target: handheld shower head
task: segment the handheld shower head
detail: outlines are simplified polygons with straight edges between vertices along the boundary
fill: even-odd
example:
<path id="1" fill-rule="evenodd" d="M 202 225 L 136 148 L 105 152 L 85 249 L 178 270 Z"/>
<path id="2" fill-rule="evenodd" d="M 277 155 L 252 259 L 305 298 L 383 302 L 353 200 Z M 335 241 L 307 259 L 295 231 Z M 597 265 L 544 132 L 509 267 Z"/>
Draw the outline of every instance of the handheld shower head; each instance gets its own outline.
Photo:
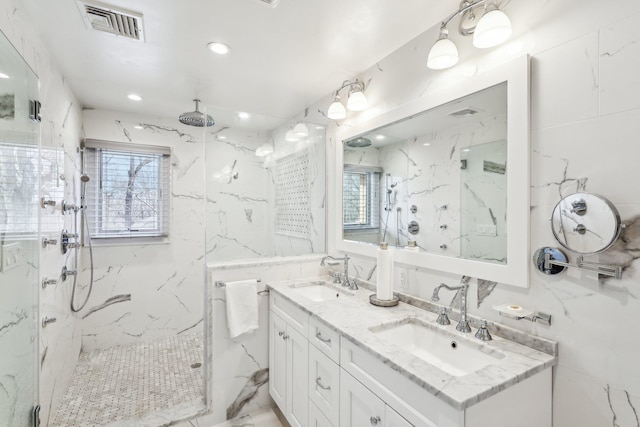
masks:
<path id="1" fill-rule="evenodd" d="M 85 201 L 84 200 L 86 195 L 86 185 L 90 180 L 90 176 L 85 173 L 84 173 L 80 176 L 81 186 L 81 200 Z M 84 207 L 84 203 L 82 201 L 81 203 L 82 207 Z"/>

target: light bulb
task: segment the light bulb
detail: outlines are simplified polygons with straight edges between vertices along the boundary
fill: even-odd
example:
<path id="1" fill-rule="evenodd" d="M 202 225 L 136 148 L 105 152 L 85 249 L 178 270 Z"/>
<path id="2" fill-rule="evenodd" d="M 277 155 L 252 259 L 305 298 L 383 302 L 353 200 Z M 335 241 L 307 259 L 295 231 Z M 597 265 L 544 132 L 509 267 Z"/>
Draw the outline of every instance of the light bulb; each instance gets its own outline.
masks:
<path id="1" fill-rule="evenodd" d="M 499 45 L 508 39 L 512 33 L 512 29 L 510 20 L 506 14 L 498 9 L 496 4 L 488 5 L 488 9 L 478 23 L 474 31 L 473 41 L 473 45 L 478 48 L 490 48 Z"/>
<path id="2" fill-rule="evenodd" d="M 304 138 L 308 137 L 309 133 L 309 131 L 307 127 L 304 123 L 300 122 L 294 126 L 293 131 L 293 135 L 299 138 Z"/>
<path id="3" fill-rule="evenodd" d="M 458 51 L 456 46 L 448 37 L 448 30 L 445 28 L 441 28 L 439 38 L 430 51 L 428 56 L 427 65 L 429 68 L 437 70 L 444 69 L 454 66 L 458 61 Z"/>
<path id="4" fill-rule="evenodd" d="M 330 106 L 327 112 L 327 118 L 334 120 L 340 120 L 346 118 L 346 110 L 343 104 L 342 104 L 338 95 L 336 95 L 333 102 Z"/>
<path id="5" fill-rule="evenodd" d="M 368 102 L 364 94 L 360 89 L 351 93 L 348 98 L 347 103 L 347 108 L 351 111 L 357 111 L 355 112 L 363 111 L 368 108 Z"/>

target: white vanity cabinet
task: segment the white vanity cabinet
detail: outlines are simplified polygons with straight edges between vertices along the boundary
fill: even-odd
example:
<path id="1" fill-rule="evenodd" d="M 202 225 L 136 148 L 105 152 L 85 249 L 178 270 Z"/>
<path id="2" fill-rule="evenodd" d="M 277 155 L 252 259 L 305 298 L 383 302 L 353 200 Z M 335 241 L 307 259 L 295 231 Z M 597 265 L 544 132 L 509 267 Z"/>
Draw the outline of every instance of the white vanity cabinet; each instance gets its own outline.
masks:
<path id="1" fill-rule="evenodd" d="M 276 295 L 272 295 L 270 299 L 270 314 L 269 365 L 270 373 L 269 390 L 272 397 L 293 427 L 306 427 L 308 423 L 308 351 L 307 328 L 308 314 Z"/>
<path id="2" fill-rule="evenodd" d="M 364 349 L 360 342 L 330 327 L 316 316 L 311 315 L 277 293 L 272 291 L 270 299 L 270 340 L 269 344 L 270 394 L 293 427 L 436 427 L 551 427 L 551 366 L 515 384 L 497 385 L 506 389 L 463 408 L 454 400 L 450 403 L 436 392 L 432 391 L 385 363 L 376 353 Z M 456 393 L 470 396 L 467 401 L 474 399 L 473 382 L 466 386 L 461 379 L 460 387 L 473 387 Z M 450 390 L 457 382 L 444 384 Z"/>
<path id="3" fill-rule="evenodd" d="M 368 426 L 383 427 L 412 427 L 412 424 L 403 418 L 371 391 L 345 371 L 342 369 L 340 381 L 340 427 L 364 427 Z"/>

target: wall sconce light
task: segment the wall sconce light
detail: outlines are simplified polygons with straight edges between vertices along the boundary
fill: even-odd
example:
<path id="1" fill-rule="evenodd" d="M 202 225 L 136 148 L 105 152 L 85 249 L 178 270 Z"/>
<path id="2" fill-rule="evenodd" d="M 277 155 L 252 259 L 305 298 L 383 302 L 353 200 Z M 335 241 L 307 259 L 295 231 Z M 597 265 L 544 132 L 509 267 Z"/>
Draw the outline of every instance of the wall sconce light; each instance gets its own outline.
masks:
<path id="1" fill-rule="evenodd" d="M 305 123 L 301 122 L 297 122 L 296 124 L 285 133 L 285 142 L 297 142 L 309 136 L 309 129 Z"/>
<path id="2" fill-rule="evenodd" d="M 327 118 L 334 120 L 340 120 L 346 118 L 346 110 L 360 112 L 368 108 L 368 102 L 364 93 L 365 88 L 364 83 L 357 79 L 353 82 L 346 80 L 343 82 L 340 88 L 336 90 L 333 102 L 329 107 L 327 113 Z M 346 109 L 340 99 L 339 92 L 348 87 L 350 88 L 349 94 L 347 101 Z"/>
<path id="3" fill-rule="evenodd" d="M 438 70 L 453 67 L 458 61 L 458 50 L 454 43 L 449 39 L 447 26 L 455 17 L 460 16 L 460 22 L 458 26 L 459 33 L 464 36 L 473 36 L 473 45 L 478 48 L 489 48 L 499 45 L 508 39 L 512 32 L 511 23 L 507 15 L 499 9 L 494 0 L 463 0 L 458 10 L 444 20 L 442 22 L 438 39 L 429 52 L 427 63 L 429 68 Z M 482 7 L 483 13 L 477 24 L 469 27 L 463 24 L 476 21 L 476 15 Z"/>

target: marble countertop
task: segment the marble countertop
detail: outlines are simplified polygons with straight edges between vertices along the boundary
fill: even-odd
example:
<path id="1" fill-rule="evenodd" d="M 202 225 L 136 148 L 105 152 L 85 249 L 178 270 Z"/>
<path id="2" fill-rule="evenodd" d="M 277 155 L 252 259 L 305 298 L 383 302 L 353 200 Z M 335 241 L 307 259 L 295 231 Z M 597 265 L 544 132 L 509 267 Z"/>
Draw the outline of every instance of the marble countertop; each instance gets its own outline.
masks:
<path id="1" fill-rule="evenodd" d="M 362 287 L 353 295 L 341 294 L 336 300 L 317 302 L 306 298 L 296 291 L 292 285 L 304 283 L 300 280 L 268 284 L 271 291 L 280 295 L 339 333 L 345 338 L 376 357 L 384 363 L 456 409 L 462 410 L 495 394 L 557 363 L 557 357 L 507 339 L 494 335 L 492 341 L 484 342 L 474 339 L 475 327 L 472 333 L 467 334 L 455 331 L 456 322 L 452 320 L 451 324 L 444 326 L 436 324 L 436 314 L 402 302 L 396 307 L 386 308 L 374 306 L 369 303 L 369 297 L 373 292 Z M 379 329 L 383 325 L 404 322 L 408 318 L 428 324 L 430 328 L 438 330 L 460 342 L 465 341 L 478 348 L 483 347 L 485 352 L 497 351 L 505 355 L 495 364 L 491 364 L 475 372 L 462 376 L 451 375 L 407 351 L 381 339 L 372 330 Z M 305 279 L 306 282 L 325 280 L 325 278 Z"/>

